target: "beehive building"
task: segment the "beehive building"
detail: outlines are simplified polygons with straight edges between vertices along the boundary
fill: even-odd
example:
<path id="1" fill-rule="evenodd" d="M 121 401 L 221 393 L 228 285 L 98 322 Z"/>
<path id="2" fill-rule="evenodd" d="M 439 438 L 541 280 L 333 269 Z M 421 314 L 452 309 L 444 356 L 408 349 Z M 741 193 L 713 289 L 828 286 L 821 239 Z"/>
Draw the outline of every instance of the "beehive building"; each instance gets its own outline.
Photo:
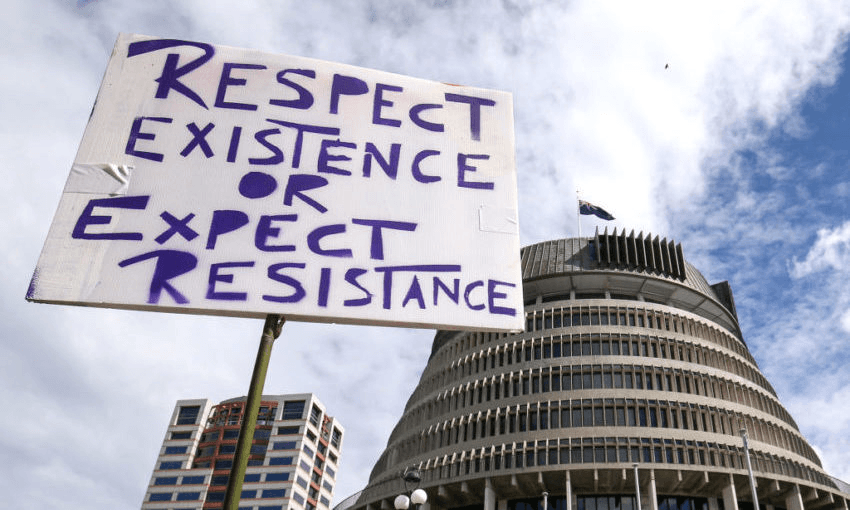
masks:
<path id="1" fill-rule="evenodd" d="M 434 338 L 431 357 L 364 490 L 339 506 L 359 510 L 392 508 L 393 498 L 406 490 L 399 476 L 406 468 L 419 468 L 431 509 L 537 510 L 546 492 L 547 510 L 747 510 L 754 505 L 741 429 L 745 429 L 760 509 L 777 510 L 846 509 L 849 496 L 845 484 L 829 476 L 751 355 L 741 333 L 732 292 L 726 281 L 711 285 L 685 258 L 680 244 L 641 234 L 605 231 L 594 236 L 539 243 L 522 249 L 526 328 L 520 334 L 438 332 Z"/>

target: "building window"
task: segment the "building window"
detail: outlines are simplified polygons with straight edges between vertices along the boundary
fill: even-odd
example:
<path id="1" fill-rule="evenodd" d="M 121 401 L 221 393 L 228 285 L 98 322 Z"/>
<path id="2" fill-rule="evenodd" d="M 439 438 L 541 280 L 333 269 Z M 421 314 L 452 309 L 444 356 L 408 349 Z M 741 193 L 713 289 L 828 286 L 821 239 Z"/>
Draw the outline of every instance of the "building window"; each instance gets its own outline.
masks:
<path id="1" fill-rule="evenodd" d="M 270 498 L 281 498 L 285 497 L 286 489 L 264 489 L 261 497 L 265 499 Z"/>
<path id="2" fill-rule="evenodd" d="M 341 441 L 342 435 L 341 431 L 334 427 L 331 438 L 331 443 L 335 448 L 339 449 Z"/>
<path id="3" fill-rule="evenodd" d="M 240 495 L 240 499 L 256 499 L 257 495 L 257 491 L 256 489 L 253 489 L 249 490 L 243 490 Z"/>
<path id="4" fill-rule="evenodd" d="M 219 431 L 214 431 L 210 432 L 207 432 L 201 435 L 200 442 L 202 443 L 206 442 L 210 442 L 218 440 L 219 436 Z"/>
<path id="5" fill-rule="evenodd" d="M 265 482 L 269 482 L 288 481 L 290 478 L 290 473 L 286 472 L 276 473 L 272 472 L 266 474 Z"/>
<path id="6" fill-rule="evenodd" d="M 172 493 L 154 493 L 149 496 L 149 501 L 171 501 Z"/>
<path id="7" fill-rule="evenodd" d="M 154 484 L 155 486 L 166 485 L 176 485 L 177 483 L 177 477 L 160 477 L 154 479 Z"/>
<path id="8" fill-rule="evenodd" d="M 279 435 L 297 435 L 300 431 L 300 427 L 294 426 L 289 426 L 285 427 L 279 427 L 277 433 Z"/>
<path id="9" fill-rule="evenodd" d="M 179 469 L 183 466 L 181 461 L 164 461 L 160 463 L 159 469 L 162 470 Z"/>
<path id="10" fill-rule="evenodd" d="M 320 409 L 314 404 L 311 409 L 310 421 L 314 426 L 318 427 L 321 421 L 322 413 Z"/>
<path id="11" fill-rule="evenodd" d="M 290 457 L 273 457 L 269 459 L 269 465 L 293 465 L 293 457 L 289 456 Z"/>
<path id="12" fill-rule="evenodd" d="M 289 450 L 296 449 L 296 441 L 285 441 L 283 442 L 274 442 L 272 446 L 272 450 Z"/>
<path id="13" fill-rule="evenodd" d="M 305 401 L 290 401 L 284 403 L 284 406 L 282 416 L 282 420 L 301 419 L 304 409 L 305 405 Z"/>
<path id="14" fill-rule="evenodd" d="M 205 476 L 201 475 L 202 476 L 184 476 L 181 483 L 182 485 L 186 485 L 203 484 L 204 482 Z"/>
<path id="15" fill-rule="evenodd" d="M 176 501 L 194 501 L 200 499 L 200 492 L 184 492 L 180 493 L 177 493 Z"/>
<path id="16" fill-rule="evenodd" d="M 225 492 L 208 492 L 206 497 L 206 501 L 209 502 L 223 502 L 225 497 Z"/>
<path id="17" fill-rule="evenodd" d="M 178 415 L 176 425 L 191 425 L 196 423 L 200 410 L 200 406 L 181 406 Z"/>
<path id="18" fill-rule="evenodd" d="M 172 432 L 170 436 L 171 441 L 172 440 L 179 440 L 190 439 L 191 437 L 191 432 Z"/>
<path id="19" fill-rule="evenodd" d="M 231 469 L 233 463 L 232 459 L 223 459 L 219 460 L 215 460 L 215 470 L 227 469 Z"/>

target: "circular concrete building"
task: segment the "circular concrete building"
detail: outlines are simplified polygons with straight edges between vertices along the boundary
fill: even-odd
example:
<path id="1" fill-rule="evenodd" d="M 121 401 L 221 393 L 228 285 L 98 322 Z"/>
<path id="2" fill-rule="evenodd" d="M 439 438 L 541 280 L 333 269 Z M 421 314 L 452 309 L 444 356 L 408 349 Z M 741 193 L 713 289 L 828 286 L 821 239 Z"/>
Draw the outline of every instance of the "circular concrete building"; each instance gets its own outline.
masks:
<path id="1" fill-rule="evenodd" d="M 796 510 L 847 507 L 848 487 L 828 474 L 753 359 L 741 334 L 731 290 L 727 282 L 712 285 L 684 259 L 681 245 L 654 237 L 606 231 L 592 237 L 539 243 L 522 249 L 526 328 L 519 334 L 441 331 L 436 334 L 429 362 L 364 490 L 336 507 L 367 510 L 392 509 L 394 497 L 408 490 L 400 476 L 407 469 L 418 468 L 431 509 L 536 510 L 546 501 L 545 510 L 747 510 L 754 507 L 748 463 L 752 470 L 759 508 Z"/>

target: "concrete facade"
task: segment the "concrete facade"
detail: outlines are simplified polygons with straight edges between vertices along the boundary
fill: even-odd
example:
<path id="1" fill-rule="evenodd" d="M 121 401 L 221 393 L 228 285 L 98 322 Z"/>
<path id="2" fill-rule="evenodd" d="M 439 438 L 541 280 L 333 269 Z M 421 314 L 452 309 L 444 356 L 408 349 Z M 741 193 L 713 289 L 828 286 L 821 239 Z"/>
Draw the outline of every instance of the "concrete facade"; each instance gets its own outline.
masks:
<path id="1" fill-rule="evenodd" d="M 329 508 L 333 495 L 344 430 L 341 424 L 327 413 L 322 403 L 313 394 L 263 395 L 239 505 L 240 510 L 320 510 Z M 215 405 L 207 399 L 180 400 L 176 403 L 141 509 L 148 510 L 218 509 L 222 507 L 246 399 L 241 397 L 224 401 Z"/>
<path id="2" fill-rule="evenodd" d="M 775 510 L 847 509 L 847 486 L 829 476 L 754 361 L 741 334 L 731 289 L 726 281 L 712 285 L 685 259 L 681 245 L 657 237 L 604 231 L 592 237 L 544 242 L 522 249 L 526 328 L 519 334 L 441 331 L 436 334 L 429 362 L 364 490 L 339 505 L 338 509 L 374 510 L 392 507 L 392 497 L 406 490 L 398 475 L 410 466 L 420 469 L 431 509 L 536 510 L 546 491 L 549 510 L 696 510 L 749 510 L 754 504 L 740 429 L 746 429 L 760 507 Z M 640 504 L 635 499 L 634 463 L 638 465 Z"/>

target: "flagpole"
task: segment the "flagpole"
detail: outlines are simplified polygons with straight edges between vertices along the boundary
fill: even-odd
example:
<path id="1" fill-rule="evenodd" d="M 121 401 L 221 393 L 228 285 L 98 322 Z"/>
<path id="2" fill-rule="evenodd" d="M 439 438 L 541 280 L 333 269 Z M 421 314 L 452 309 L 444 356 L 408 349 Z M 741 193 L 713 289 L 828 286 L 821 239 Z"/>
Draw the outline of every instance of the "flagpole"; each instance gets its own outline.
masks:
<path id="1" fill-rule="evenodd" d="M 577 218 L 578 236 L 579 240 L 581 237 L 580 212 L 580 206 L 579 191 L 577 188 L 576 192 L 576 196 L 577 200 L 576 205 Z"/>

